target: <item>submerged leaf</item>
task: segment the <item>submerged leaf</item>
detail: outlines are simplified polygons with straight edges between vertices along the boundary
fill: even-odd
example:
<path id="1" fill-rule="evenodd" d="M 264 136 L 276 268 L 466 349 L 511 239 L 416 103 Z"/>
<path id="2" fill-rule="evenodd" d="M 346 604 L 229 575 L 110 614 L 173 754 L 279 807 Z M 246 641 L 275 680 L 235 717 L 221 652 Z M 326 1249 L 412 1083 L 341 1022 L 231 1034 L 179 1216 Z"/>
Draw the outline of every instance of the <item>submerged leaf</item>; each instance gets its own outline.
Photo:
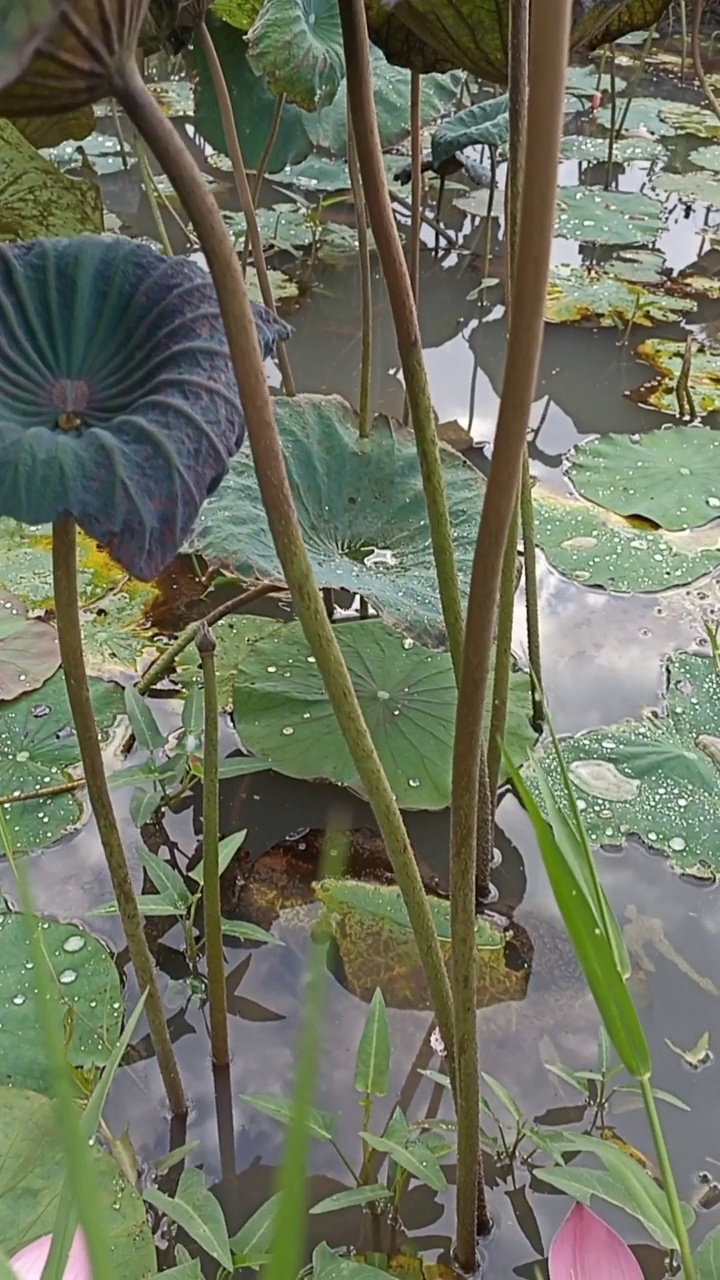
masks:
<path id="1" fill-rule="evenodd" d="M 28 524 L 44 524 L 67 512 L 137 578 L 151 580 L 173 559 L 204 501 L 224 476 L 230 458 L 243 441 L 244 421 L 214 286 L 202 268 L 184 259 L 164 257 L 148 246 L 122 237 L 41 240 L 0 249 L 0 356 L 5 372 L 0 389 L 0 511 Z M 265 356 L 290 331 L 264 308 L 254 309 Z"/>

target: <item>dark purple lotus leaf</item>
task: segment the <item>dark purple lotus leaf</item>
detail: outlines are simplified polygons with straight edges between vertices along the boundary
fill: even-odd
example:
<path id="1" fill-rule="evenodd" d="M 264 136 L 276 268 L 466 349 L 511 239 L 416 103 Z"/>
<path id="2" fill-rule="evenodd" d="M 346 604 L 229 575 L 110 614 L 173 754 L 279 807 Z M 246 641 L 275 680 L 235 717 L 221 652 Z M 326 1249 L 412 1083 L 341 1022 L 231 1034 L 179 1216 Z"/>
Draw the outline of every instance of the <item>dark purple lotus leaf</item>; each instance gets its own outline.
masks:
<path id="1" fill-rule="evenodd" d="M 0 246 L 0 513 L 29 524 L 48 523 L 67 511 L 135 577 L 149 581 L 171 562 L 193 525 L 202 504 L 219 484 L 244 437 L 244 419 L 214 287 L 205 269 L 183 258 L 165 258 L 150 247 L 122 237 L 57 238 Z M 292 331 L 264 307 L 253 306 L 264 357 Z"/>

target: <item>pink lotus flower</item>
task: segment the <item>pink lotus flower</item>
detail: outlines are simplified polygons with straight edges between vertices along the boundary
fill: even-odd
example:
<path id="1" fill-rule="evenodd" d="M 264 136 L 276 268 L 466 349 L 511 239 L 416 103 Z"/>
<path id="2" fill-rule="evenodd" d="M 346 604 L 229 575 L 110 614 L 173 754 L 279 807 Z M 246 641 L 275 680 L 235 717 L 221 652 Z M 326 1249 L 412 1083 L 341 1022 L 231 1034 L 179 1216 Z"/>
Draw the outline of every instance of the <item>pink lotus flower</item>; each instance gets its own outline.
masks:
<path id="1" fill-rule="evenodd" d="M 641 1268 L 630 1249 L 616 1232 L 586 1206 L 576 1203 L 551 1242 L 549 1254 L 549 1268 L 550 1280 L 643 1280 Z"/>
<path id="2" fill-rule="evenodd" d="M 39 1238 L 16 1253 L 10 1260 L 12 1268 L 19 1280 L 40 1280 L 49 1255 L 53 1236 L 49 1234 Z M 92 1280 L 91 1266 L 84 1235 L 80 1229 L 75 1235 L 63 1275 L 63 1280 Z"/>

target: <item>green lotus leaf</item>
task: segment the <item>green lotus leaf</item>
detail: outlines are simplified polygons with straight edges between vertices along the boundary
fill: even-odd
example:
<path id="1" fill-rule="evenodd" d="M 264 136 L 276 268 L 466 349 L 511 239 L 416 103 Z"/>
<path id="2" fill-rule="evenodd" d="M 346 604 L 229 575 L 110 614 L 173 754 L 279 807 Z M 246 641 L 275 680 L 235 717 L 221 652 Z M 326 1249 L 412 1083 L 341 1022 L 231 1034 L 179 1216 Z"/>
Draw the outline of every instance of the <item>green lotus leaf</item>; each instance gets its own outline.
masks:
<path id="1" fill-rule="evenodd" d="M 658 372 L 658 377 L 645 383 L 631 393 L 634 400 L 667 414 L 678 415 L 678 405 L 676 389 L 685 354 L 685 342 L 657 338 L 645 340 L 634 352 L 640 358 L 653 366 Z M 720 354 L 711 348 L 697 346 L 693 352 L 689 380 L 689 388 L 696 414 L 700 416 L 720 410 Z"/>
<path id="2" fill-rule="evenodd" d="M 373 44 L 380 49 L 389 64 L 423 74 L 442 73 L 452 69 L 453 63 L 425 41 L 418 37 L 396 12 L 396 6 L 387 5 L 386 0 L 365 0 L 365 9 L 369 35 Z"/>
<path id="3" fill-rule="evenodd" d="M 536 527 L 538 542 L 554 567 L 567 576 L 590 587 L 598 587 L 617 592 L 657 592 L 693 582 L 715 570 L 720 564 L 720 532 L 712 527 L 677 532 L 661 529 L 647 529 L 603 508 L 584 502 L 552 495 L 535 490 Z"/>
<path id="4" fill-rule="evenodd" d="M 615 140 L 613 144 L 613 158 L 615 162 L 623 164 L 661 159 L 667 154 L 665 148 L 660 140 L 642 137 L 634 138 L 630 137 Z M 607 159 L 609 146 L 608 137 L 577 135 L 567 135 L 562 141 L 561 154 L 564 159 L 573 159 L 590 162 Z"/>
<path id="5" fill-rule="evenodd" d="M 664 210 L 661 202 L 639 192 L 615 192 L 596 187 L 559 187 L 556 233 L 559 237 L 591 244 L 630 245 L 650 245 L 659 235 L 663 226 Z"/>
<path id="6" fill-rule="evenodd" d="M 645 131 L 658 136 L 670 136 L 679 131 L 673 124 L 664 119 L 663 111 L 671 104 L 668 99 L 636 97 L 632 100 L 625 117 L 624 132 Z M 596 116 L 599 123 L 609 128 L 612 120 L 611 107 L 609 104 L 601 107 Z M 621 98 L 619 102 L 620 110 L 625 115 L 625 104 Z"/>
<path id="7" fill-rule="evenodd" d="M 89 232 L 103 232 L 103 205 L 100 191 L 95 183 L 67 177 L 53 164 L 38 152 L 8 120 L 0 120 L 0 169 L 2 173 L 3 193 L 0 209 L 0 241 L 23 241 L 42 236 L 69 236 Z"/>
<path id="8" fill-rule="evenodd" d="M 649 284 L 666 283 L 665 271 L 666 263 L 664 254 L 659 250 L 628 249 L 619 252 L 605 263 L 605 269 L 614 276 L 632 283 Z"/>
<path id="9" fill-rule="evenodd" d="M 417 451 L 412 433 L 381 415 L 376 418 L 369 438 L 359 439 L 356 413 L 341 397 L 302 395 L 274 400 L 276 416 L 299 518 L 317 581 L 323 587 L 346 588 L 365 596 L 385 615 L 419 638 L 441 644 L 444 630 Z M 186 548 L 242 578 L 283 578 L 249 453 L 236 456 L 226 479 L 202 511 Z M 467 592 L 485 483 L 478 471 L 449 448 L 440 449 L 461 590 Z"/>
<path id="10" fill-rule="evenodd" d="M 627 4 L 615 0 L 582 0 L 576 8 L 571 38 L 571 48 L 575 51 L 595 49 L 604 44 L 614 42 L 636 31 L 646 32 L 670 7 L 671 0 L 628 0 Z"/>
<path id="11" fill-rule="evenodd" d="M 32 57 L 37 46 L 55 22 L 65 0 L 0 0 L 0 88 L 15 80 L 23 71 Z"/>
<path id="12" fill-rule="evenodd" d="M 507 94 L 497 98 L 486 100 L 468 107 L 443 121 L 432 135 L 431 144 L 432 165 L 439 172 L 444 163 L 468 147 L 482 145 L 498 147 L 507 146 L 509 139 L 509 99 Z"/>
<path id="13" fill-rule="evenodd" d="M 203 502 L 225 475 L 229 459 L 243 441 L 244 420 L 213 284 L 201 266 L 180 258 L 167 258 L 148 246 L 117 236 L 46 240 L 0 248 L 0 360 L 4 369 L 0 390 L 0 512 L 32 525 L 48 523 L 67 511 L 134 576 L 149 581 L 170 563 L 191 527 Z M 255 307 L 258 330 L 266 356 L 289 329 L 264 309 Z"/>
<path id="14" fill-rule="evenodd" d="M 311 112 L 332 102 L 345 73 L 343 43 L 338 0 L 266 0 L 247 37 L 250 65 L 257 74 L 265 74 L 270 88 L 276 95 L 285 94 L 290 101 Z"/>
<path id="15" fill-rule="evenodd" d="M 610 434 L 588 442 L 582 442 L 571 456 L 569 469 L 572 480 L 583 496 L 626 517 L 641 517 L 670 530 L 684 530 L 690 527 L 700 527 L 717 518 L 720 511 L 720 435 L 705 428 L 684 426 L 632 436 Z"/>
<path id="16" fill-rule="evenodd" d="M 689 158 L 690 162 L 720 175 L 720 144 L 702 147 L 691 153 Z"/>
<path id="17" fill-rule="evenodd" d="M 720 875 L 720 851 L 717 836 L 720 814 L 720 677 L 712 659 L 680 652 L 669 660 L 663 714 L 648 711 L 641 719 L 578 735 L 561 743 L 562 754 L 568 768 L 589 837 L 596 845 L 622 845 L 628 835 L 637 834 L 648 846 L 666 853 L 678 869 L 710 879 Z M 544 750 L 542 766 L 556 795 L 563 795 L 563 785 L 552 748 Z M 533 770 L 528 768 L 528 782 L 533 786 Z"/>
<path id="18" fill-rule="evenodd" d="M 39 689 L 0 705 L 0 796 L 11 797 L 70 782 L 80 763 L 80 751 L 72 721 L 63 674 L 58 672 Z M 4 804 L 4 814 L 16 854 L 45 848 L 78 825 L 83 817 L 83 807 L 76 791 Z M 117 718 L 125 708 L 120 685 L 91 678 L 91 694 L 100 736 L 104 742 Z"/>
<path id="19" fill-rule="evenodd" d="M 248 31 L 258 16 L 262 7 L 263 0 L 212 0 L 210 11 L 216 17 L 244 32 Z"/>
<path id="20" fill-rule="evenodd" d="M 219 703 L 225 709 L 231 709 L 237 672 L 242 665 L 248 647 L 283 628 L 285 624 L 278 620 L 256 615 L 239 615 L 223 619 L 213 627 L 213 636 L 216 642 L 215 661 Z M 202 669 L 200 656 L 195 645 L 190 645 L 178 657 L 176 664 L 177 679 L 185 688 L 202 685 Z"/>
<path id="21" fill-rule="evenodd" d="M 342 984 L 360 999 L 369 1002 L 379 987 L 388 1007 L 402 1009 L 427 1009 L 432 1008 L 423 967 L 400 890 L 395 885 L 380 885 L 363 881 L 325 879 L 316 884 L 315 892 L 326 909 L 326 917 L 334 938 L 343 971 Z M 513 968 L 507 964 L 505 953 L 506 936 L 502 928 L 488 920 L 478 917 L 476 924 L 477 1007 L 484 1008 L 503 1002 L 524 999 L 527 990 L 529 967 Z M 446 899 L 429 896 L 428 901 L 446 963 L 451 959 L 450 906 Z"/>
<path id="22" fill-rule="evenodd" d="M 596 268 L 561 264 L 552 268 L 549 279 L 545 318 L 552 323 L 569 323 L 588 321 L 601 326 L 615 326 L 626 328 L 630 323 L 648 327 L 657 322 L 671 323 L 695 308 L 694 301 L 649 290 L 640 285 L 634 285 Z"/>
<path id="23" fill-rule="evenodd" d="M 75 925 L 43 920 L 34 926 L 40 931 L 52 995 L 50 1011 L 64 1039 L 67 1060 L 74 1068 L 87 1073 L 105 1065 L 120 1036 L 124 1011 L 119 973 L 111 955 L 99 940 Z M 37 981 L 28 934 L 26 917 L 18 914 L 0 914 L 0 1084 L 51 1094 L 53 1090 L 52 1071 L 48 1063 L 44 1032 L 38 1009 Z"/>
<path id="24" fill-rule="evenodd" d="M 0 115 L 9 117 L 46 116 L 83 107 L 109 95 L 114 71 L 124 56 L 134 56 L 147 10 L 147 0 L 124 0 L 120 3 L 98 5 L 97 0 L 73 0 L 70 13 L 67 4 L 51 3 L 56 15 L 54 21 L 45 23 L 30 60 L 22 68 L 22 73 L 0 90 Z M 43 0 L 32 0 L 31 8 L 37 8 Z M 49 11 L 50 5 L 45 0 L 44 9 Z M 11 0 L 3 0 L 6 9 Z"/>
<path id="25" fill-rule="evenodd" d="M 53 1230 L 61 1191 L 66 1179 L 66 1161 L 63 1143 L 57 1124 L 57 1109 L 55 1100 L 25 1089 L 5 1087 L 0 1090 L 0 1247 L 5 1257 L 10 1257 L 26 1245 Z M 126 1280 L 142 1280 L 156 1272 L 155 1249 L 143 1201 L 112 1158 L 95 1143 L 90 1154 L 97 1192 L 102 1208 L 102 1223 L 117 1275 Z"/>
<path id="26" fill-rule="evenodd" d="M 706 204 L 716 209 L 720 207 L 720 175 L 706 170 L 691 171 L 683 174 L 672 173 L 666 170 L 652 177 L 653 188 L 657 191 L 677 196 L 684 200 Z"/>
<path id="27" fill-rule="evenodd" d="M 57 634 L 54 627 L 39 618 L 28 619 L 26 606 L 17 597 L 0 589 L 0 699 L 7 700 L 12 699 L 27 691 L 40 687 L 56 670 L 60 661 Z"/>
<path id="28" fill-rule="evenodd" d="M 712 110 L 689 103 L 671 102 L 663 103 L 661 110 L 661 117 L 671 128 L 674 132 L 681 134 L 685 133 L 706 138 L 720 138 L 720 121 Z"/>
<path id="29" fill-rule="evenodd" d="M 369 728 L 398 804 L 404 808 L 439 809 L 450 802 L 451 763 L 456 709 L 456 687 L 449 653 L 430 650 L 402 636 L 381 622 L 373 620 L 337 626 L 337 636 Z M 289 623 L 248 645 L 239 660 L 234 690 L 234 718 L 239 735 L 251 753 L 266 760 L 279 772 L 302 778 L 323 778 L 361 791 L 355 767 L 299 623 Z M 506 747 L 513 760 L 524 760 L 535 739 L 530 724 L 530 688 L 528 675 L 518 672 L 512 676 Z"/>

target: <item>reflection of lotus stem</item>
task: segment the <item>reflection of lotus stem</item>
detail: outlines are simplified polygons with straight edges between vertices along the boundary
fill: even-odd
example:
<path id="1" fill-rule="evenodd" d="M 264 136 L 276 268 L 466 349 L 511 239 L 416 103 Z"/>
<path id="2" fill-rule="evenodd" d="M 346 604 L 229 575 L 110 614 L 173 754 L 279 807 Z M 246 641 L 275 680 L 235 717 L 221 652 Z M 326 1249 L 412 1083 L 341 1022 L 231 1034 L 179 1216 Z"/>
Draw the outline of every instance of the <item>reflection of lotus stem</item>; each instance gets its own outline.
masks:
<path id="1" fill-rule="evenodd" d="M 546 0 L 531 22 L 529 93 L 524 174 L 517 253 L 512 282 L 512 306 L 503 383 L 491 464 L 472 569 L 453 758 L 451 857 L 451 929 L 453 941 L 453 998 L 455 1019 L 456 1095 L 462 1102 L 458 1132 L 458 1262 L 463 1270 L 474 1270 L 474 1201 L 460 1171 L 477 1162 L 479 1099 L 477 1072 L 475 986 L 469 979 L 475 965 L 475 867 L 478 830 L 492 828 L 493 804 L 481 766 L 483 751 L 483 721 L 501 575 L 509 533 L 514 519 L 542 343 L 547 283 L 555 220 L 557 167 L 562 128 L 566 61 L 572 0 Z"/>
<path id="2" fill-rule="evenodd" d="M 257 210 L 263 181 L 269 165 L 272 152 L 279 133 L 283 112 L 286 102 L 286 94 L 277 95 L 269 132 L 255 172 L 252 188 L 253 207 Z M 243 273 L 247 270 L 251 246 L 249 225 L 245 235 L 242 256 Z"/>
<path id="3" fill-rule="evenodd" d="M 408 267 L 412 291 L 416 306 L 419 306 L 420 287 L 420 256 L 421 234 L 422 190 L 423 185 L 421 128 L 422 124 L 422 79 L 419 72 L 411 71 L 410 119 L 411 165 L 411 200 L 410 205 L 411 221 L 408 248 Z M 406 391 L 404 398 L 403 411 L 403 423 L 407 426 L 410 420 L 410 402 Z"/>
<path id="4" fill-rule="evenodd" d="M 704 0 L 695 0 L 695 7 L 692 34 L 692 53 L 694 66 L 697 78 L 714 113 L 720 118 L 720 103 L 716 97 L 706 77 L 702 63 L 700 49 L 700 31 L 704 6 Z"/>
<path id="5" fill-rule="evenodd" d="M 68 698 L 77 734 L 89 797 L 107 862 L 132 964 L 141 990 L 147 992 L 145 1011 L 158 1064 L 173 1115 L 182 1115 L 188 1110 L 157 984 L 153 961 L 149 950 L 107 784 L 84 662 L 78 598 L 76 560 L 76 527 L 71 515 L 61 515 L 53 525 L 53 586 L 59 645 Z"/>
<path id="6" fill-rule="evenodd" d="M 123 107 L 139 129 L 178 192 L 198 234 L 216 287 L 244 410 L 260 492 L 273 538 L 301 625 L 315 657 L 333 709 L 379 827 L 401 891 L 424 966 L 439 1029 L 452 1058 L 453 1039 L 452 1000 L 449 979 L 415 856 L 401 815 L 366 724 L 341 651 L 318 590 L 300 528 L 272 406 L 254 320 L 241 267 L 217 206 L 179 135 L 163 115 L 132 62 L 120 71 L 113 88 Z"/>
<path id="7" fill-rule="evenodd" d="M 669 1153 L 658 1111 L 651 1077 L 643 1077 L 638 1082 L 654 1143 L 662 1180 L 662 1185 L 669 1211 L 670 1220 L 678 1243 L 684 1280 L 696 1280 L 696 1269 Z"/>
<path id="8" fill-rule="evenodd" d="M 216 643 L 207 625 L 203 625 L 195 642 L 201 659 L 204 695 L 203 770 L 203 910 L 210 1011 L 210 1028 L 213 1063 L 219 1067 L 227 1066 L 229 1059 L 226 992 L 222 935 L 219 857 L 219 709 L 215 657 Z"/>
<path id="9" fill-rule="evenodd" d="M 202 21 L 196 29 L 205 58 L 207 62 L 218 103 L 223 130 L 230 157 L 240 207 L 244 215 L 252 249 L 253 261 L 263 302 L 272 311 L 277 313 L 266 263 L 255 208 L 239 141 L 232 103 L 221 63 L 206 24 Z M 289 396 L 295 395 L 295 387 L 289 360 L 281 341 L 277 347 L 277 358 L 282 378 L 284 393 Z"/>
<path id="10" fill-rule="evenodd" d="M 234 612 L 267 595 L 280 593 L 286 589 L 284 584 L 273 582 L 263 582 L 226 601 L 201 619 L 188 624 L 173 641 L 146 670 L 137 685 L 137 691 L 143 696 L 166 675 L 170 672 L 177 657 L 193 643 L 204 625 L 211 627 Z"/>
<path id="11" fill-rule="evenodd" d="M 136 135 L 135 148 L 141 172 L 144 188 L 159 241 L 162 246 L 164 254 L 169 257 L 174 256 L 168 233 L 159 207 L 157 186 L 148 161 L 144 146 L 140 137 Z"/>
<path id="12" fill-rule="evenodd" d="M 347 118 L 347 140 L 348 164 L 352 189 L 358 239 L 359 269 L 360 278 L 362 335 L 359 401 L 359 434 L 363 439 L 370 435 L 372 421 L 372 304 L 372 279 L 367 217 L 361 174 L 359 168 L 351 115 L 348 107 Z"/>
<path id="13" fill-rule="evenodd" d="M 407 396 L 409 401 L 428 513 L 428 520 L 445 626 L 456 679 L 459 675 L 462 658 L 464 623 L 439 446 L 429 385 L 423 357 L 421 336 L 411 282 L 394 216 L 385 173 L 375 105 L 366 18 L 362 0 L 344 0 L 340 7 L 347 74 L 347 92 L 355 126 L 355 136 L 368 213 L 389 295 Z"/>

